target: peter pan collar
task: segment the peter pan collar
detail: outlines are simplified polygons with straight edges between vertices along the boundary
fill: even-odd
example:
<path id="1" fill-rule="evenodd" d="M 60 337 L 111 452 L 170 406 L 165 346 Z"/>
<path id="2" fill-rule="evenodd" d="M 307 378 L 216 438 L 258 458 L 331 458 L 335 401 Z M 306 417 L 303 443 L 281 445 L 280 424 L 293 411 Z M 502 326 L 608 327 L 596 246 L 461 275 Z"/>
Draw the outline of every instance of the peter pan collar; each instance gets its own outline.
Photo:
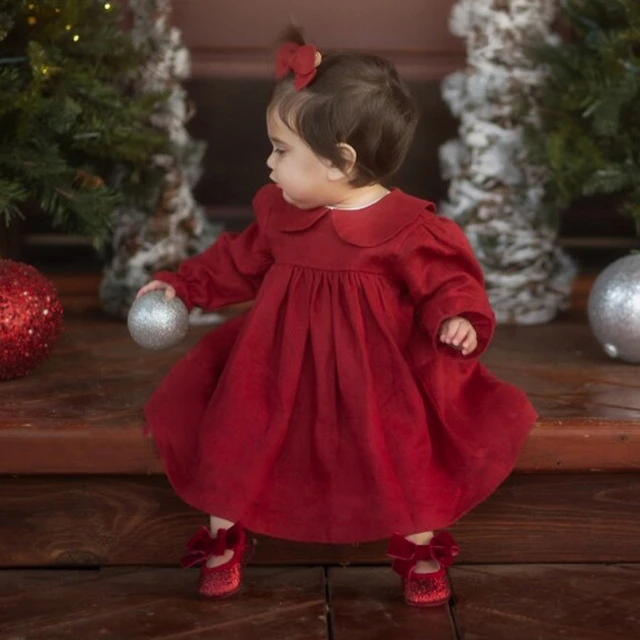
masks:
<path id="1" fill-rule="evenodd" d="M 330 209 L 325 207 L 308 210 L 302 210 L 286 202 L 279 191 L 279 201 L 274 208 L 274 213 L 271 218 L 271 223 L 276 230 L 291 233 L 299 232 L 309 229 L 326 216 L 330 216 L 333 227 L 340 238 L 352 245 L 363 247 L 378 246 L 388 241 L 413 222 L 425 209 L 434 212 L 436 207 L 431 203 L 408 195 L 395 187 L 381 200 L 363 209 L 353 210 Z"/>

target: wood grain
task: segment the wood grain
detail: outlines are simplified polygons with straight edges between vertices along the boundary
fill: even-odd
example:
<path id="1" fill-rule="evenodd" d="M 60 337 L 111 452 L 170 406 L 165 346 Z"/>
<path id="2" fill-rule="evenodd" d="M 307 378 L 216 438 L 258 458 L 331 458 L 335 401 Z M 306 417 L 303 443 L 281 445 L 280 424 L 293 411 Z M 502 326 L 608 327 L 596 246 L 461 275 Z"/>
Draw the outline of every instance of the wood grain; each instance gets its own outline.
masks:
<path id="1" fill-rule="evenodd" d="M 400 578 L 387 567 L 382 568 L 337 568 L 328 570 L 328 590 L 331 613 L 333 640 L 449 640 L 456 640 L 457 637 L 452 622 L 448 606 L 425 609 L 410 607 L 404 603 Z"/>
<path id="2" fill-rule="evenodd" d="M 162 477 L 32 477 L 0 478 L 0 514 L 4 529 L 0 540 L 0 567 L 132 565 L 176 566 L 187 540 L 207 519 L 180 501 Z M 564 562 L 640 562 L 637 529 L 640 518 L 640 477 L 636 474 L 541 474 L 513 476 L 489 499 L 458 522 L 451 530 L 461 546 L 460 563 Z M 293 564 L 367 564 L 386 563 L 386 541 L 353 545 L 329 545 L 294 543 L 257 535 L 258 541 L 252 564 L 261 565 Z"/>
<path id="3" fill-rule="evenodd" d="M 151 440 L 143 435 L 142 406 L 170 366 L 210 328 L 194 328 L 185 343 L 163 352 L 150 352 L 137 347 L 129 337 L 125 323 L 108 318 L 95 309 L 68 312 L 65 332 L 50 358 L 32 376 L 3 383 L 0 404 L 0 474 L 162 474 L 162 467 Z M 518 385 L 530 394 L 541 416 L 516 466 L 519 472 L 615 470 L 640 470 L 640 380 L 635 367 L 610 361 L 601 352 L 582 317 L 535 327 L 501 326 L 485 359 L 488 368 L 505 380 Z"/>
<path id="4" fill-rule="evenodd" d="M 50 572 L 48 589 L 43 589 L 39 583 L 34 590 L 29 588 L 29 574 L 24 572 L 0 572 L 0 592 L 5 594 L 0 601 L 0 640 L 60 640 L 82 638 L 99 638 L 103 640 L 156 640 L 180 637 L 195 640 L 216 637 L 231 640 L 247 640 L 259 637 L 263 640 L 325 640 L 327 636 L 326 626 L 324 573 L 321 568 L 297 569 L 251 569 L 247 572 L 241 593 L 230 599 L 216 602 L 199 599 L 196 595 L 197 572 L 153 568 L 134 570 L 115 569 L 90 572 L 87 580 L 78 580 L 75 573 L 70 581 L 65 572 Z M 9 590 L 16 581 L 19 585 L 14 595 Z"/>
<path id="5" fill-rule="evenodd" d="M 640 635 L 640 573 L 637 567 L 594 565 L 515 565 L 487 567 L 482 566 L 453 568 L 450 573 L 455 600 L 454 615 L 461 637 L 465 640 L 555 640 L 562 638 L 577 640 L 636 640 Z"/>
<path id="6" fill-rule="evenodd" d="M 399 578 L 386 567 L 329 569 L 327 581 L 322 568 L 248 568 L 241 593 L 224 601 L 206 601 L 195 596 L 197 571 L 151 568 L 70 571 L 0 570 L 0 640 L 73 640 L 81 638 L 112 640 L 202 640 L 214 638 L 229 640 L 460 640 L 553 640 L 636 640 L 640 635 L 640 564 L 575 565 L 480 565 L 454 568 L 449 572 L 454 593 L 453 606 L 424 610 L 409 607 L 403 603 Z"/>
<path id="7" fill-rule="evenodd" d="M 197 80 L 202 79 L 223 79 L 240 80 L 271 79 L 273 75 L 273 60 L 271 52 L 262 50 L 252 51 L 248 50 L 230 51 L 207 48 L 203 50 L 194 49 L 191 56 L 192 77 Z M 417 54 L 412 52 L 396 51 L 381 51 L 384 56 L 393 62 L 403 79 L 416 82 L 439 82 L 448 75 L 463 68 L 466 64 L 464 55 L 455 53 Z"/>

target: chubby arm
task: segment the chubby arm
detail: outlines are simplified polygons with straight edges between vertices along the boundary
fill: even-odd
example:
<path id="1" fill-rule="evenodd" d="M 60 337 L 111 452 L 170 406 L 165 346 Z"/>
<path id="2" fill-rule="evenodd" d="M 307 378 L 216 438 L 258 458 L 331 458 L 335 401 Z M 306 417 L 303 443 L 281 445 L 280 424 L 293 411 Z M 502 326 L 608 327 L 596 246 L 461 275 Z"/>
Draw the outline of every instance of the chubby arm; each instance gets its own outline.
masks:
<path id="1" fill-rule="evenodd" d="M 481 269 L 463 232 L 453 221 L 425 212 L 422 222 L 405 241 L 400 257 L 402 277 L 416 308 L 417 318 L 432 340 L 434 348 L 454 357 L 468 358 L 480 356 L 488 347 L 495 328 L 495 317 L 488 300 Z M 450 341 L 440 339 L 455 318 L 461 318 L 469 322 L 476 333 L 477 347 L 466 356 L 463 351 L 452 347 L 457 346 Z"/>

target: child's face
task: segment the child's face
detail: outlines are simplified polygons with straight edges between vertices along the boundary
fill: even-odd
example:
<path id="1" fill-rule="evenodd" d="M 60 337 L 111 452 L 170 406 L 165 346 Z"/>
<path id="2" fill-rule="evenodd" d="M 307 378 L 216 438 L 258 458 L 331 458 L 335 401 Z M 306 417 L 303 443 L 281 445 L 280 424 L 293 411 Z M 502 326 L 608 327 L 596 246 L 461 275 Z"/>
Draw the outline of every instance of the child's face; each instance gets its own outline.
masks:
<path id="1" fill-rule="evenodd" d="M 267 127 L 273 150 L 267 161 L 267 165 L 271 171 L 269 178 L 281 188 L 284 200 L 302 209 L 309 209 L 330 205 L 340 199 L 341 181 L 335 179 L 336 169 L 328 160 L 316 156 L 309 146 L 282 121 L 274 110 L 267 112 Z"/>

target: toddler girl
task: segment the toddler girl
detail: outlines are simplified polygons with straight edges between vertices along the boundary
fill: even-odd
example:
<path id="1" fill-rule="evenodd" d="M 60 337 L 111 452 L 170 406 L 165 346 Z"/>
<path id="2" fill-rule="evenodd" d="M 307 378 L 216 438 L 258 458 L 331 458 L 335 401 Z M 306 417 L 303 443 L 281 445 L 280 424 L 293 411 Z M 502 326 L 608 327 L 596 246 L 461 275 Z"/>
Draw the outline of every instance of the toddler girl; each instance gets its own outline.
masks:
<path id="1" fill-rule="evenodd" d="M 479 267 L 459 226 L 437 215 L 432 204 L 383 185 L 402 163 L 415 130 L 417 110 L 393 65 L 378 56 L 339 52 L 323 57 L 293 29 L 277 53 L 276 82 L 265 116 L 273 150 L 267 161 L 272 183 L 260 189 L 253 201 L 256 221 L 240 234 L 223 234 L 209 250 L 182 263 L 177 273 L 161 272 L 137 294 L 161 288 L 187 305 L 210 309 L 254 299 L 252 308 L 206 336 L 168 374 L 145 408 L 146 418 L 175 491 L 186 502 L 210 515 L 210 524 L 189 540 L 185 566 L 201 563 L 200 594 L 224 598 L 239 589 L 247 542 L 244 529 L 290 540 L 324 543 L 353 543 L 391 537 L 389 551 L 409 604 L 426 606 L 446 603 L 451 593 L 445 570 L 459 550 L 450 534 L 432 532 L 448 526 L 492 493 L 511 471 L 536 416 L 524 393 L 490 375 L 477 360 L 489 344 L 495 326 Z"/>

